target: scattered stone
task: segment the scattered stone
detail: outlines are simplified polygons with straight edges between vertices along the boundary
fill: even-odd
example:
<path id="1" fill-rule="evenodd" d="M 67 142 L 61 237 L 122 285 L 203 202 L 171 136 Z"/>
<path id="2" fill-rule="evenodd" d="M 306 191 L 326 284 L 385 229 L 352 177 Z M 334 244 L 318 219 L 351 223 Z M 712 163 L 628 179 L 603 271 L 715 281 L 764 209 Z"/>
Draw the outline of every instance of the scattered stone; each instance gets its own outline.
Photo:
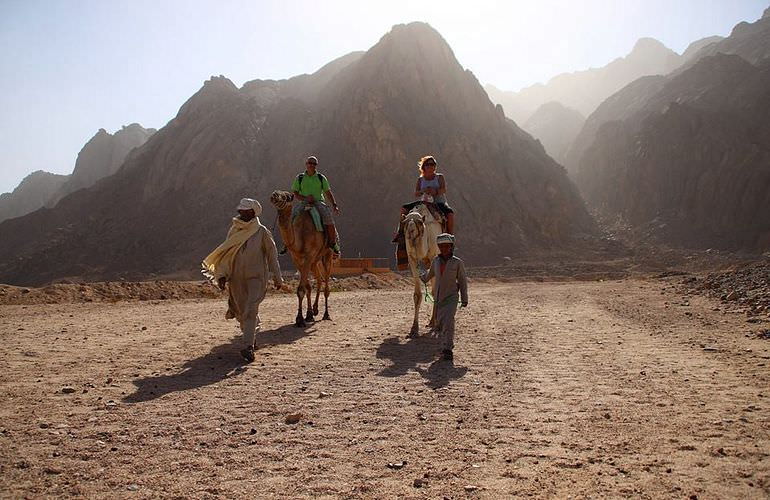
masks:
<path id="1" fill-rule="evenodd" d="M 252 435 L 256 434 L 257 432 L 258 431 L 254 428 L 251 428 L 250 433 Z"/>
<path id="2" fill-rule="evenodd" d="M 296 424 L 300 421 L 302 417 L 302 413 L 298 413 L 294 414 L 288 414 L 285 418 L 285 423 L 290 425 L 295 424 Z"/>
<path id="3" fill-rule="evenodd" d="M 139 490 L 139 486 L 136 484 L 131 484 L 127 486 L 127 490 L 131 491 L 135 491 Z"/>
<path id="4" fill-rule="evenodd" d="M 470 492 L 474 492 L 478 490 L 479 488 L 478 486 L 472 485 L 467 485 L 465 486 L 464 487 L 465 491 Z"/>
<path id="5" fill-rule="evenodd" d="M 424 480 L 420 478 L 418 478 L 413 481 L 413 487 L 416 488 L 422 488 L 425 484 Z"/>
<path id="6" fill-rule="evenodd" d="M 407 461 L 399 461 L 401 462 L 388 463 L 387 466 L 388 468 L 398 470 L 402 469 L 403 467 L 407 465 Z"/>
<path id="7" fill-rule="evenodd" d="M 705 346 L 704 348 L 703 346 L 703 351 L 708 352 L 717 352 L 718 350 L 718 348 L 711 346 Z"/>
<path id="8" fill-rule="evenodd" d="M 61 390 L 62 393 L 67 394 L 71 394 L 76 392 L 75 388 L 67 386 L 68 387 L 63 387 Z"/>
<path id="9" fill-rule="evenodd" d="M 54 467 L 46 467 L 43 471 L 47 474 L 53 475 L 57 475 L 62 473 L 62 470 L 59 469 Z"/>

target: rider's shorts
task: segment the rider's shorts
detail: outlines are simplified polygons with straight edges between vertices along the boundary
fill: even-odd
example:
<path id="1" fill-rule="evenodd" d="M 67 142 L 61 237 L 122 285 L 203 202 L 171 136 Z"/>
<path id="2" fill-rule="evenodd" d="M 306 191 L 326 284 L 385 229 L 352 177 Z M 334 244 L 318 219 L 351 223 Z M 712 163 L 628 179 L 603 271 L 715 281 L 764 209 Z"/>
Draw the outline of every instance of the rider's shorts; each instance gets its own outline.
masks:
<path id="1" fill-rule="evenodd" d="M 314 204 L 320 214 L 323 225 L 333 225 L 334 221 L 331 209 L 325 202 L 317 201 Z M 295 216 L 308 205 L 307 202 L 302 201 L 302 202 L 295 204 L 293 208 L 293 217 Z"/>

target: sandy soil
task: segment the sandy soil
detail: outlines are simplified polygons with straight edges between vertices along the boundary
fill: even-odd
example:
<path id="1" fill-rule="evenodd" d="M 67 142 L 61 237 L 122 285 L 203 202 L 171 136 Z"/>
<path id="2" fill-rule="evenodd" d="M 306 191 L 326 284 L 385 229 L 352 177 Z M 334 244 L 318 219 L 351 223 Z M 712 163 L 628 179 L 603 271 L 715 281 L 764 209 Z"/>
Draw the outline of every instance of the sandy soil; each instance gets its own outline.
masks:
<path id="1" fill-rule="evenodd" d="M 288 497 L 441 498 L 534 496 L 538 497 L 763 498 L 770 496 L 770 340 L 760 335 L 768 321 L 747 323 L 745 315 L 723 312 L 718 302 L 702 296 L 682 296 L 670 280 L 630 280 L 602 282 L 471 284 L 471 307 L 459 312 L 455 363 L 436 361 L 437 341 L 429 336 L 407 341 L 412 299 L 406 289 L 339 292 L 332 296 L 332 322 L 320 322 L 306 329 L 293 328 L 294 297 L 271 294 L 262 307 L 263 328 L 255 363 L 243 366 L 233 322 L 225 322 L 222 299 L 159 300 L 0 306 L 0 491 L 4 497 L 83 496 L 96 497 Z M 287 416 L 298 414 L 298 423 L 287 423 Z"/>

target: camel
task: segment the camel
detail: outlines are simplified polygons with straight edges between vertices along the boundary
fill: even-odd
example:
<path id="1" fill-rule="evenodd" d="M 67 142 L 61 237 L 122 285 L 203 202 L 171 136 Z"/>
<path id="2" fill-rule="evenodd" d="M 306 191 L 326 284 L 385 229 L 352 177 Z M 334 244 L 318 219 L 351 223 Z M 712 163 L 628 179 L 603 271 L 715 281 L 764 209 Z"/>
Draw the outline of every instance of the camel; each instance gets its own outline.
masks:
<path id="1" fill-rule="evenodd" d="M 424 204 L 419 204 L 406 215 L 404 221 L 404 233 L 409 264 L 414 282 L 414 320 L 410 333 L 411 337 L 417 335 L 419 331 L 418 319 L 422 300 L 422 282 L 420 278 L 419 264 L 422 263 L 426 269 L 430 266 L 434 258 L 439 252 L 436 240 L 438 235 L 442 233 L 442 224 L 430 212 Z M 429 324 L 431 328 L 434 324 L 435 307 Z"/>
<path id="2" fill-rule="evenodd" d="M 278 212 L 278 225 L 283 240 L 289 252 L 295 267 L 300 272 L 300 280 L 297 288 L 298 310 L 295 322 L 296 327 L 306 327 L 306 322 L 314 321 L 314 316 L 319 313 L 318 305 L 321 288 L 323 286 L 325 305 L 323 320 L 330 320 L 328 305 L 328 299 L 330 292 L 330 280 L 333 256 L 332 250 L 327 246 L 324 233 L 317 231 L 309 214 L 304 213 L 292 220 L 292 205 L 294 194 L 286 191 L 274 191 L 271 195 L 270 200 Z M 316 278 L 316 294 L 314 303 L 311 309 L 311 295 L 312 289 L 310 281 L 311 270 Z M 307 312 L 304 319 L 302 313 L 303 297 L 307 297 Z"/>

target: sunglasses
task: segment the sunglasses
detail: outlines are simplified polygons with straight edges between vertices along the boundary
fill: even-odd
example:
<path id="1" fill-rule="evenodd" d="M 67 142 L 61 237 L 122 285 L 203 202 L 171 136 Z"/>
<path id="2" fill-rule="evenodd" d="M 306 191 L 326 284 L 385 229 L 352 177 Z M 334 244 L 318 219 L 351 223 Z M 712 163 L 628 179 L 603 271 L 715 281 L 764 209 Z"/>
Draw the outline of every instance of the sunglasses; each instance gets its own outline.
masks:
<path id="1" fill-rule="evenodd" d="M 434 163 L 426 163 L 422 166 L 426 167 L 430 167 L 432 166 L 434 167 L 438 164 Z"/>
<path id="2" fill-rule="evenodd" d="M 317 164 L 318 163 L 310 162 L 305 163 L 308 165 L 316 166 Z"/>

